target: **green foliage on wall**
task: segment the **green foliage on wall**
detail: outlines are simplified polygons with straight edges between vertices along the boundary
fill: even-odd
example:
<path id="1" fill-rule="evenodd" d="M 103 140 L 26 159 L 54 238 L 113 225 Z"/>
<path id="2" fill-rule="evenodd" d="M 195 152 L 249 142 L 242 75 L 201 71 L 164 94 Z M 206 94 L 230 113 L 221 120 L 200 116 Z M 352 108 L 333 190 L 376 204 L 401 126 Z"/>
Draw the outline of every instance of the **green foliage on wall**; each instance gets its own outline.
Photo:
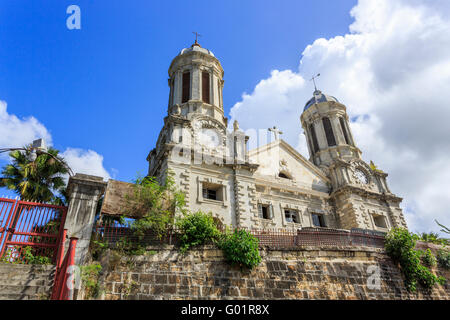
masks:
<path id="1" fill-rule="evenodd" d="M 421 251 L 421 260 L 424 265 L 428 267 L 433 267 L 437 265 L 437 260 L 429 248 L 425 251 Z"/>
<path id="2" fill-rule="evenodd" d="M 185 213 L 185 194 L 178 190 L 172 172 L 168 171 L 164 183 L 160 184 L 155 177 L 146 177 L 142 178 L 138 177 L 135 181 L 134 193 L 127 198 L 128 206 L 131 211 L 142 213 L 143 217 L 134 221 L 131 226 L 137 236 L 143 237 L 146 231 L 151 230 L 161 237 L 165 235 L 169 229 L 173 228 L 175 221 L 175 212 Z"/>
<path id="3" fill-rule="evenodd" d="M 233 265 L 237 265 L 241 267 L 246 267 L 251 269 L 257 266 L 262 260 L 260 255 L 258 246 L 259 244 L 259 240 L 249 232 L 245 230 L 236 230 L 232 233 L 227 232 L 223 234 L 222 238 L 219 242 L 219 247 L 223 250 L 226 260 Z"/>
<path id="4" fill-rule="evenodd" d="M 181 252 L 186 252 L 190 248 L 196 246 L 205 244 L 209 242 L 215 242 L 219 238 L 220 234 L 213 217 L 211 213 L 207 214 L 200 211 L 186 215 L 177 221 L 177 226 L 179 230 L 180 234 L 179 239 Z"/>
<path id="5" fill-rule="evenodd" d="M 417 290 L 417 284 L 419 284 L 426 289 L 431 289 L 436 283 L 443 284 L 445 283 L 445 278 L 434 275 L 428 268 L 421 264 L 421 259 L 422 253 L 418 250 L 414 250 L 416 244 L 417 236 L 402 228 L 394 228 L 386 235 L 385 248 L 387 253 L 395 262 L 399 263 L 402 271 L 405 277 L 405 285 L 409 291 L 414 292 Z"/>
<path id="6" fill-rule="evenodd" d="M 48 265 L 52 264 L 52 260 L 50 257 L 36 254 L 33 252 L 37 250 L 29 246 L 25 246 L 20 253 L 20 254 L 13 249 L 7 249 L 4 254 L 0 261 L 0 262 L 4 263 L 19 264 L 33 264 Z"/>
<path id="7" fill-rule="evenodd" d="M 81 266 L 81 276 L 82 282 L 85 288 L 85 295 L 86 299 L 97 298 L 100 292 L 98 278 L 101 271 L 103 267 L 98 263 L 93 263 L 85 266 Z"/>
<path id="8" fill-rule="evenodd" d="M 437 257 L 437 263 L 443 268 L 447 270 L 450 270 L 450 251 L 442 249 L 441 248 L 438 252 Z"/>

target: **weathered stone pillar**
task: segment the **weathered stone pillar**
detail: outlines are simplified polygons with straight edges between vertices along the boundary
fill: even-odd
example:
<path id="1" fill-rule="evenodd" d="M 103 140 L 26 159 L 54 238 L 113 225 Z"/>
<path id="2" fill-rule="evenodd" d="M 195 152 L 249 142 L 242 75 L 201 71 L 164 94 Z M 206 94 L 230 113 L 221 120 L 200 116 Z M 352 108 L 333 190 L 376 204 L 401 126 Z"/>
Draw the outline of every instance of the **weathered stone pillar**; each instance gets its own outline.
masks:
<path id="1" fill-rule="evenodd" d="M 75 264 L 79 265 L 83 264 L 87 255 L 95 217 L 98 201 L 105 191 L 107 183 L 100 177 L 82 174 L 77 173 L 75 176 L 70 177 L 67 189 L 69 203 L 67 215 L 65 223 L 65 229 L 68 229 L 68 237 L 76 237 L 79 239 L 76 247 Z"/>

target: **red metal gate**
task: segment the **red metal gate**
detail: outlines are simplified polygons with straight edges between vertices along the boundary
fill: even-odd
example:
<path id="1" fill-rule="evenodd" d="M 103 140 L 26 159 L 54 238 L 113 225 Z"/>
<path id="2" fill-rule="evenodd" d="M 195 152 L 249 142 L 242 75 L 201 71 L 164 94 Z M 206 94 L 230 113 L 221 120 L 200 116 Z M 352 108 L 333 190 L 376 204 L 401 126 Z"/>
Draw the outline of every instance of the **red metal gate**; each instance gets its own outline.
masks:
<path id="1" fill-rule="evenodd" d="M 50 263 L 55 264 L 62 235 L 67 211 L 67 207 L 0 198 L 0 261 L 6 262 L 27 263 Z"/>

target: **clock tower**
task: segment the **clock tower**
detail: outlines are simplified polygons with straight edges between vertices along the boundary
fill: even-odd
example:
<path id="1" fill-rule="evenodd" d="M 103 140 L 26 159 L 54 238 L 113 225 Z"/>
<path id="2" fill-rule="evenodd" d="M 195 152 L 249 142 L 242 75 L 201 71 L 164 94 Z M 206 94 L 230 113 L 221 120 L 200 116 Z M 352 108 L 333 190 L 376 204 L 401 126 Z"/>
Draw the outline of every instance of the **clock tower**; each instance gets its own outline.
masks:
<path id="1" fill-rule="evenodd" d="M 407 227 L 400 205 L 402 199 L 391 193 L 386 180 L 388 175 L 375 167 L 372 162 L 369 166 L 361 157 L 361 151 L 357 146 L 353 137 L 349 123 L 349 118 L 346 112 L 346 107 L 334 97 L 323 93 L 316 89 L 312 97 L 306 104 L 300 118 L 301 123 L 304 130 L 310 155 L 310 161 L 320 168 L 329 178 L 332 184 L 330 194 L 341 228 L 348 229 L 356 228 L 386 231 L 393 227 Z"/>
<path id="2" fill-rule="evenodd" d="M 252 215 L 257 215 L 256 200 L 249 200 L 246 190 L 255 190 L 254 183 L 251 178 L 258 165 L 249 163 L 247 144 L 249 138 L 239 127 L 237 122 L 234 123 L 232 132 L 228 131 L 228 118 L 224 116 L 223 101 L 224 71 L 220 62 L 211 51 L 203 47 L 195 40 L 194 44 L 181 50 L 171 63 L 168 72 L 169 97 L 166 116 L 155 147 L 148 155 L 148 176 L 156 177 L 159 182 L 163 182 L 167 173 L 171 172 L 179 190 L 185 194 L 186 207 L 193 212 L 200 210 L 206 212 L 210 211 L 225 224 L 239 226 L 247 223 Z"/>

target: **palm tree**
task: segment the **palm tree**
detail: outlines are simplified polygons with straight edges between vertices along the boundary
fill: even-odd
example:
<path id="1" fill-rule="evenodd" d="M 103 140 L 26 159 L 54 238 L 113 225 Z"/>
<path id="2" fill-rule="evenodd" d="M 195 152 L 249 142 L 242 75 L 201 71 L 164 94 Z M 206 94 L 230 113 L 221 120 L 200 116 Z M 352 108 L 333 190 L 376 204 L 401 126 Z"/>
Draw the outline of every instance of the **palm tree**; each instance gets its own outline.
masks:
<path id="1" fill-rule="evenodd" d="M 30 161 L 32 149 L 28 147 L 8 153 L 13 161 L 4 167 L 1 173 L 3 177 L 0 180 L 0 185 L 14 191 L 20 196 L 22 200 L 47 203 L 62 204 L 65 202 L 64 196 L 65 186 L 64 175 L 69 174 L 69 168 L 64 159 L 58 156 L 59 151 L 51 147 L 48 148 L 47 152 L 38 154 L 34 161 Z"/>
<path id="2" fill-rule="evenodd" d="M 445 233 L 450 234 L 450 228 L 447 227 L 441 224 L 436 220 L 435 221 L 439 226 L 443 228 L 443 229 L 440 230 L 440 231 Z"/>

